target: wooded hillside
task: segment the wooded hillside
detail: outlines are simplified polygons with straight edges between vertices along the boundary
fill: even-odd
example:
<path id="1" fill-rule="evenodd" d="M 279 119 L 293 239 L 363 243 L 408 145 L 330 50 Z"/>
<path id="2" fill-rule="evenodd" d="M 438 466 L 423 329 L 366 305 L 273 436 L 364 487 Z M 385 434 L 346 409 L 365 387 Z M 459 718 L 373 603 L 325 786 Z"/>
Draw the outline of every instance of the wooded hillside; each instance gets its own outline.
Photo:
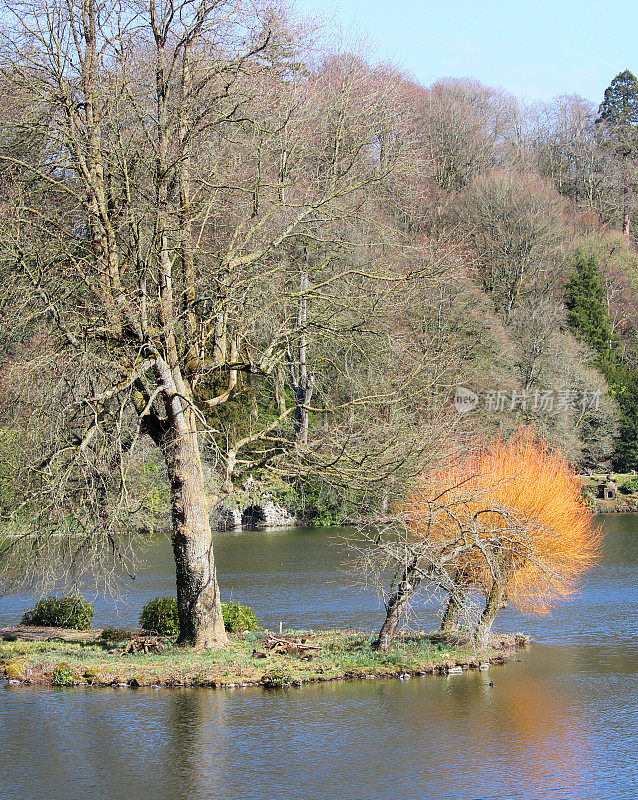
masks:
<path id="1" fill-rule="evenodd" d="M 163 504 L 159 478 L 167 473 L 178 569 L 194 570 L 196 584 L 179 598 L 181 608 L 218 603 L 215 589 L 202 601 L 212 568 L 193 541 L 210 542 L 204 481 L 214 502 L 234 492 L 249 475 L 265 482 L 282 496 L 308 497 L 320 507 L 347 502 L 360 509 L 379 509 L 442 453 L 464 447 L 476 431 L 509 434 L 525 423 L 581 467 L 638 468 L 638 257 L 635 246 L 638 87 L 629 71 L 614 79 L 599 108 L 578 97 L 561 98 L 549 106 L 526 107 L 507 94 L 471 81 L 443 80 L 424 88 L 397 71 L 321 45 L 319 35 L 276 9 L 218 0 L 138 5 L 102 0 L 16 5 L 0 49 L 1 317 L 1 499 L 5 516 L 28 517 L 43 532 L 54 529 L 87 538 L 73 558 L 89 564 L 101 557 L 91 532 L 108 530 L 111 551 L 126 563 L 131 523 Z M 476 395 L 467 405 L 458 402 L 459 386 Z"/>

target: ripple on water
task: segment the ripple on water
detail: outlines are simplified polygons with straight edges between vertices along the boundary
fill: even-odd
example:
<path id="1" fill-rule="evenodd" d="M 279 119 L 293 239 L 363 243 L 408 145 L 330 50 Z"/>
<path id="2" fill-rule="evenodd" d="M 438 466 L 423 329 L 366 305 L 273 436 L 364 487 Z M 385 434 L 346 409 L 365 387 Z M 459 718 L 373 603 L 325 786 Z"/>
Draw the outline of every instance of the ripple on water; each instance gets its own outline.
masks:
<path id="1" fill-rule="evenodd" d="M 0 687 L 0 799 L 5 800 L 170 800 L 263 800 L 271 798 L 297 800 L 388 800 L 473 800 L 634 800 L 638 795 L 635 775 L 636 731 L 635 720 L 638 656 L 635 587 L 637 561 L 638 517 L 605 518 L 605 557 L 587 579 L 580 596 L 545 621 L 509 614 L 499 623 L 503 629 L 528 629 L 540 643 L 520 655 L 522 661 L 480 672 L 398 681 L 322 684 L 281 691 L 248 688 L 225 692 L 208 690 L 50 689 L 16 686 Z M 220 535 L 217 542 L 221 582 L 236 600 L 250 603 L 271 628 L 279 623 L 304 627 L 377 625 L 379 614 L 375 598 L 342 586 L 345 557 L 338 538 L 327 539 L 325 532 L 283 532 L 264 539 L 262 534 Z M 163 542 L 129 594 L 128 620 L 134 621 L 144 599 L 172 591 L 170 548 Z M 97 623 L 108 620 L 108 604 L 101 599 Z M 12 598 L 9 614 L 31 599 Z"/>

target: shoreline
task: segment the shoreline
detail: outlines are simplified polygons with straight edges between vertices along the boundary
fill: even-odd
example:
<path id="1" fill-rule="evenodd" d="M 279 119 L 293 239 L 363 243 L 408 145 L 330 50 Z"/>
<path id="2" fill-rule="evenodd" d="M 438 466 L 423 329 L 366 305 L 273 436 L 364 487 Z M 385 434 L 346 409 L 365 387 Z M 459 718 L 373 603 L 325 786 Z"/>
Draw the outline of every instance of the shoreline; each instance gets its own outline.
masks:
<path id="1" fill-rule="evenodd" d="M 603 500 L 597 499 L 593 510 L 595 514 L 617 514 L 638 513 L 638 500 L 626 502 L 615 500 Z"/>
<path id="2" fill-rule="evenodd" d="M 372 635 L 355 631 L 289 631 L 279 635 L 263 632 L 233 636 L 228 647 L 216 650 L 193 651 L 174 647 L 170 641 L 140 634 L 118 644 L 55 639 L 57 629 L 50 629 L 52 639 L 12 638 L 11 628 L 0 632 L 0 672 L 9 684 L 60 687 L 80 686 L 103 687 L 204 687 L 222 689 L 250 686 L 275 688 L 343 680 L 406 679 L 413 676 L 455 674 L 475 669 L 483 670 L 513 660 L 517 652 L 529 645 L 529 637 L 522 634 L 494 634 L 487 649 L 479 653 L 471 644 L 456 637 L 424 632 L 405 634 L 397 638 L 386 654 L 371 649 Z"/>

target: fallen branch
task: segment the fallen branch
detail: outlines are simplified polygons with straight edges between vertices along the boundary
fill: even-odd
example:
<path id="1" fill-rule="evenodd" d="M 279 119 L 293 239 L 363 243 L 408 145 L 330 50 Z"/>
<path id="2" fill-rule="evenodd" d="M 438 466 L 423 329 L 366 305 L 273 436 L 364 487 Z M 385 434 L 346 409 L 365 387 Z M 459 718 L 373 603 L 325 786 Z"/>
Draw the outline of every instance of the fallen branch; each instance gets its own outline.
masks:
<path id="1" fill-rule="evenodd" d="M 296 655 L 306 660 L 310 660 L 321 651 L 321 647 L 308 643 L 307 637 L 293 636 L 277 636 L 273 634 L 268 634 L 263 643 L 264 650 L 259 652 L 256 648 L 252 653 L 253 657 L 264 658 L 269 654 L 286 655 Z"/>

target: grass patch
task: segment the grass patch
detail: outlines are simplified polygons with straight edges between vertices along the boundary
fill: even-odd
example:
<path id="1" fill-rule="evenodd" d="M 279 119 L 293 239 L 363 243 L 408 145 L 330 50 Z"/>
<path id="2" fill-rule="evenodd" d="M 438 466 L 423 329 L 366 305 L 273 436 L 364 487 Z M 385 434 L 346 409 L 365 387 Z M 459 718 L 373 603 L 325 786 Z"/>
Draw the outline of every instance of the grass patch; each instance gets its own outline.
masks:
<path id="1" fill-rule="evenodd" d="M 127 685 L 206 686 L 259 685 L 275 687 L 331 680 L 385 678 L 417 674 L 444 673 L 453 666 L 476 667 L 482 662 L 503 663 L 511 656 L 515 647 L 524 645 L 524 638 L 497 637 L 488 650 L 479 654 L 469 645 L 433 634 L 417 634 L 398 638 L 386 655 L 371 648 L 373 637 L 362 633 L 338 631 L 302 632 L 307 641 L 320 648 L 311 659 L 293 655 L 268 653 L 263 657 L 257 656 L 265 639 L 264 632 L 232 636 L 230 645 L 224 649 L 198 651 L 168 646 L 161 652 L 123 654 L 117 649 L 108 651 L 98 643 L 87 644 L 45 641 L 4 641 L 0 643 L 0 672 L 23 682 L 46 685 Z"/>

